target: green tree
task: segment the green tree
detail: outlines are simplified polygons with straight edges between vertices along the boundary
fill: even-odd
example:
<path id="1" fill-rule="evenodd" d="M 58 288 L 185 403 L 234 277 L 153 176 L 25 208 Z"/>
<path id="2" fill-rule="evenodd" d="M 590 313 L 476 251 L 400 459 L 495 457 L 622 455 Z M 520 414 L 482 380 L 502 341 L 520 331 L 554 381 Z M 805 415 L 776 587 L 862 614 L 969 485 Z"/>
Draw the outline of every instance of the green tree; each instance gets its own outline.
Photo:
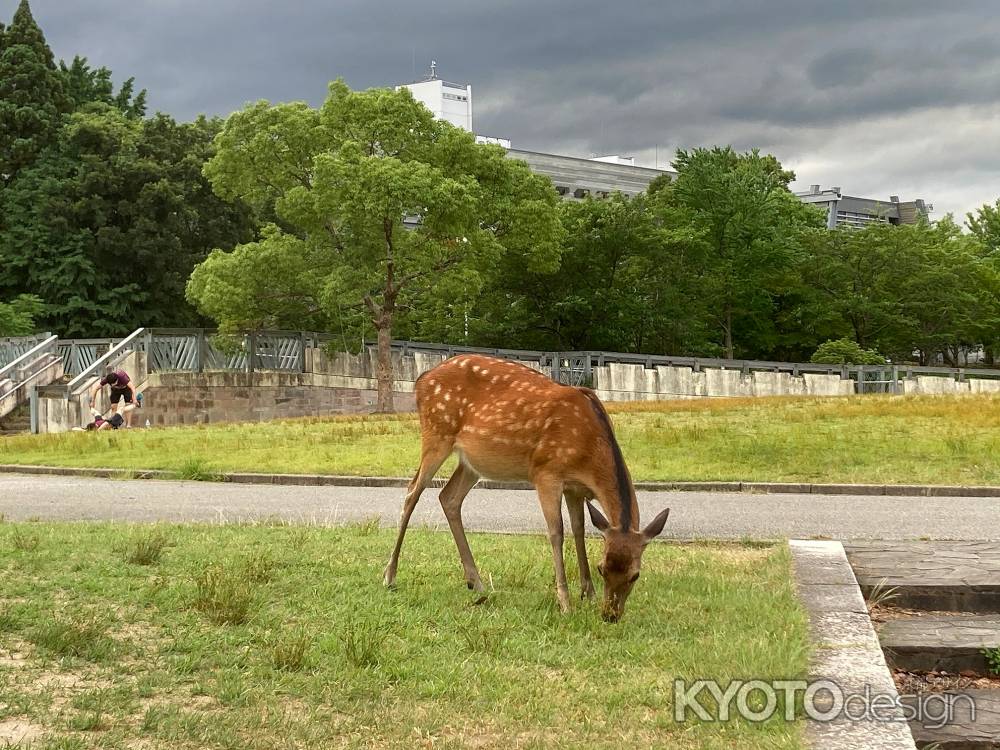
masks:
<path id="1" fill-rule="evenodd" d="M 0 178 L 3 184 L 9 184 L 21 170 L 32 164 L 40 152 L 54 141 L 63 117 L 71 108 L 71 102 L 64 89 L 64 80 L 55 65 L 52 52 L 32 15 L 27 0 L 21 0 L 10 25 L 4 33 L 0 45 Z"/>
<path id="2" fill-rule="evenodd" d="M 261 101 L 231 116 L 217 140 L 218 152 L 204 169 L 220 197 L 245 200 L 264 216 L 272 211 L 278 222 L 267 228 L 260 240 L 230 252 L 217 251 L 195 269 L 188 287 L 188 297 L 227 331 L 287 320 L 324 322 L 332 331 L 342 324 L 356 329 L 361 312 L 377 333 L 378 410 L 392 410 L 391 336 L 398 316 L 404 312 L 419 326 L 422 316 L 461 313 L 466 304 L 441 308 L 441 289 L 458 304 L 474 299 L 481 288 L 483 270 L 509 259 L 541 271 L 558 263 L 560 229 L 553 186 L 495 146 L 476 145 L 472 135 L 437 120 L 404 89 L 353 92 L 341 81 L 335 81 L 323 106 L 317 110 L 301 103 L 274 105 Z M 275 282 L 269 290 L 261 289 L 265 256 Z"/>
<path id="3" fill-rule="evenodd" d="M 887 360 L 874 350 L 864 349 L 852 339 L 843 339 L 826 341 L 818 347 L 811 357 L 809 362 L 823 364 L 876 365 L 885 364 Z"/>
<path id="4" fill-rule="evenodd" d="M 783 169 L 775 157 L 754 151 L 738 155 L 731 147 L 678 151 L 674 163 L 679 176 L 669 185 L 659 185 L 654 194 L 664 209 L 682 217 L 691 228 L 691 244 L 685 262 L 698 293 L 690 302 L 698 307 L 707 325 L 717 332 L 722 355 L 733 359 L 738 349 L 749 353 L 761 347 L 760 339 L 773 336 L 773 318 L 777 298 L 794 283 L 792 274 L 801 231 L 822 223 L 817 211 L 801 203 L 787 188 L 795 174 Z"/>
<path id="5" fill-rule="evenodd" d="M 674 349 L 676 330 L 689 330 L 674 273 L 687 236 L 664 224 L 650 209 L 650 202 L 645 195 L 630 198 L 617 194 L 605 200 L 562 201 L 559 214 L 565 231 L 559 268 L 549 273 L 534 273 L 522 268 L 499 268 L 487 284 L 481 307 L 489 312 L 472 332 L 477 343 L 540 349 L 597 349 L 627 351 L 661 351 Z"/>
<path id="6" fill-rule="evenodd" d="M 803 237 L 805 251 L 800 259 L 800 272 L 811 293 L 805 303 L 804 323 L 830 337 L 850 335 L 861 349 L 871 348 L 905 327 L 906 319 L 899 283 L 902 277 L 912 272 L 907 237 L 900 234 L 900 227 L 884 224 L 872 224 L 860 230 L 844 227 L 833 230 L 824 229 L 806 233 Z"/>
<path id="7" fill-rule="evenodd" d="M 20 295 L 7 303 L 0 302 L 0 336 L 23 336 L 33 333 L 36 329 L 34 321 L 44 308 L 41 299 L 32 295 Z"/>
<path id="8" fill-rule="evenodd" d="M 928 364 L 939 353 L 950 366 L 960 366 L 960 351 L 995 341 L 1000 327 L 1000 300 L 997 296 L 997 283 L 995 266 L 975 237 L 964 233 L 949 215 L 931 225 L 896 227 L 898 246 L 904 246 L 911 256 L 910 273 L 902 274 L 897 285 L 907 323 L 896 336 L 896 348 L 900 353 L 919 351 L 921 364 Z"/>
<path id="9" fill-rule="evenodd" d="M 968 213 L 966 222 L 970 231 L 979 241 L 987 253 L 993 255 L 1000 255 L 1000 198 L 993 204 L 985 204 L 973 213 Z"/>
<path id="10" fill-rule="evenodd" d="M 75 56 L 71 64 L 67 66 L 63 60 L 59 65 L 65 88 L 75 108 L 79 108 L 94 101 L 115 107 L 128 117 L 141 118 L 145 115 L 146 103 L 146 89 L 134 94 L 134 78 L 129 78 L 120 86 L 119 91 L 115 94 L 111 71 L 105 67 L 94 69 L 90 67 L 85 57 Z"/>
<path id="11" fill-rule="evenodd" d="M 38 294 L 48 305 L 39 322 L 63 335 L 119 335 L 139 326 L 183 326 L 200 322 L 195 310 L 184 303 L 184 289 L 192 268 L 214 247 L 229 247 L 252 238 L 252 224 L 248 209 L 217 199 L 201 172 L 220 124 L 203 119 L 181 126 L 163 114 L 149 120 L 136 120 L 108 104 L 91 103 L 69 117 L 52 145 L 2 193 L 2 209 L 8 221 L 0 236 L 0 263 L 5 271 L 0 280 L 0 297 L 26 292 Z"/>

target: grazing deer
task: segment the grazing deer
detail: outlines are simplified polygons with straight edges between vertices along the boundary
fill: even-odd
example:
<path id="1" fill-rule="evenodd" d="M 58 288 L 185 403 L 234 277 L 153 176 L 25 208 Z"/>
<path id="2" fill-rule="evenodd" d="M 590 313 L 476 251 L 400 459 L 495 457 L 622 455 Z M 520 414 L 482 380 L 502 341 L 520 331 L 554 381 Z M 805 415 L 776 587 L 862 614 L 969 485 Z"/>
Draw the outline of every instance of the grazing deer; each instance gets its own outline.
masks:
<path id="1" fill-rule="evenodd" d="M 552 548 L 558 601 L 563 613 L 570 607 L 563 557 L 562 497 L 565 493 L 577 553 L 583 598 L 594 596 L 584 539 L 584 504 L 605 541 L 604 557 L 597 569 L 604 580 L 603 618 L 614 623 L 621 617 L 627 597 L 639 576 L 641 557 L 646 544 L 662 531 L 670 509 L 663 510 L 645 529 L 639 531 L 639 512 L 634 488 L 605 408 L 592 390 L 558 384 L 541 373 L 517 363 L 479 355 L 461 355 L 448 360 L 419 377 L 415 386 L 422 440 L 420 465 L 404 501 L 396 543 L 384 575 L 385 586 L 394 586 L 400 551 L 409 519 L 423 491 L 452 451 L 459 452 L 459 464 L 439 496 L 463 565 L 467 586 L 477 591 L 485 591 L 464 531 L 461 513 L 462 502 L 481 476 L 499 480 L 530 481 L 537 491 Z M 590 503 L 596 497 L 607 517 Z"/>

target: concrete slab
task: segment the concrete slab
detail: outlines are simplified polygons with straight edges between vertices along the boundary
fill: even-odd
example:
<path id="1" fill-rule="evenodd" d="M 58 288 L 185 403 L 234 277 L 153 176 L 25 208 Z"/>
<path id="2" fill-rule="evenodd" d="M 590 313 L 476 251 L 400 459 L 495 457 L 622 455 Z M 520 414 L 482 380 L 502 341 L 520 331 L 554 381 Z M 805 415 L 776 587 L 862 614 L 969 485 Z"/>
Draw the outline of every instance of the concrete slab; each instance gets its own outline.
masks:
<path id="1" fill-rule="evenodd" d="M 925 720 L 911 722 L 911 730 L 918 746 L 922 748 L 934 747 L 938 750 L 984 750 L 990 748 L 1000 748 L 1000 691 L 984 690 L 970 690 L 966 691 L 908 696 L 904 700 L 906 707 L 915 713 L 920 712 Z M 950 720 L 938 728 L 939 720 L 932 719 L 946 714 Z"/>
<path id="2" fill-rule="evenodd" d="M 983 674 L 989 669 L 982 649 L 1000 647 L 1000 618 L 992 615 L 956 615 L 949 617 L 927 616 L 886 622 L 880 630 L 879 637 L 888 662 L 891 666 L 912 671 L 942 671 L 954 673 L 970 670 Z"/>
<path id="3" fill-rule="evenodd" d="M 915 745 L 901 708 L 896 688 L 886 664 L 865 604 L 841 543 L 833 541 L 791 540 L 790 544 L 799 595 L 808 613 L 814 649 L 810 666 L 810 681 L 829 681 L 834 684 L 842 699 L 869 701 L 876 698 L 891 705 L 875 714 L 839 711 L 824 721 L 814 712 L 807 725 L 806 737 L 812 747 L 825 750 L 915 750 Z M 830 693 L 830 705 L 816 704 L 820 712 L 829 712 L 835 704 Z"/>
<path id="4" fill-rule="evenodd" d="M 845 546 L 848 556 L 862 589 L 868 594 L 877 587 L 890 591 L 892 605 L 917 609 L 974 612 L 1000 612 L 1000 545 L 992 542 L 954 541 L 950 542 L 857 542 Z"/>

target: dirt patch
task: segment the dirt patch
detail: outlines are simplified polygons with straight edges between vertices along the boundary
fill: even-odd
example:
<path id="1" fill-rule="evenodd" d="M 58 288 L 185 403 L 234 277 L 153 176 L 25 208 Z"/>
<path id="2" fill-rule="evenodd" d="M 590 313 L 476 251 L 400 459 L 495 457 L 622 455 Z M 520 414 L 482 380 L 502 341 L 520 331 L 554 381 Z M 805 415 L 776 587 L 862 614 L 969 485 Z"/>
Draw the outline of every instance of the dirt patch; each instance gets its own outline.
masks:
<path id="1" fill-rule="evenodd" d="M 919 610 L 883 605 L 873 605 L 869 607 L 870 616 L 873 622 L 877 626 L 890 621 L 909 619 L 914 619 L 922 617 L 952 617 L 959 616 L 966 613 L 951 611 Z"/>
<path id="2" fill-rule="evenodd" d="M 943 672 L 930 672 L 924 673 L 893 670 L 893 677 L 900 695 L 932 693 L 973 689 L 985 689 L 1000 690 L 1000 677 L 983 676 L 970 673 L 955 674 Z"/>
<path id="3" fill-rule="evenodd" d="M 28 662 L 28 658 L 25 653 L 15 648 L 11 649 L 0 648 L 0 670 L 5 669 L 18 669 L 24 667 Z"/>
<path id="4" fill-rule="evenodd" d="M 28 743 L 40 738 L 45 733 L 45 728 L 24 719 L 10 718 L 0 721 L 0 742 L 7 746 L 15 746 Z"/>

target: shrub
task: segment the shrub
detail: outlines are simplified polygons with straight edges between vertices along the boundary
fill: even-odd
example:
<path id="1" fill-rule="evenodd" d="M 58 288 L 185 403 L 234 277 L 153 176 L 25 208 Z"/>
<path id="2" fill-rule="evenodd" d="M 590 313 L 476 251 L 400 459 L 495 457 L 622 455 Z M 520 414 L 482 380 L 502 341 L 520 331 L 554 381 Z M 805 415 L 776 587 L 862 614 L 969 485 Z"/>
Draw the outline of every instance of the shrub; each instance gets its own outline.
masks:
<path id="1" fill-rule="evenodd" d="M 886 364 L 886 359 L 876 351 L 863 349 L 855 342 L 847 338 L 843 339 L 826 341 L 818 347 L 810 359 L 811 363 L 822 364 L 871 365 Z"/>

